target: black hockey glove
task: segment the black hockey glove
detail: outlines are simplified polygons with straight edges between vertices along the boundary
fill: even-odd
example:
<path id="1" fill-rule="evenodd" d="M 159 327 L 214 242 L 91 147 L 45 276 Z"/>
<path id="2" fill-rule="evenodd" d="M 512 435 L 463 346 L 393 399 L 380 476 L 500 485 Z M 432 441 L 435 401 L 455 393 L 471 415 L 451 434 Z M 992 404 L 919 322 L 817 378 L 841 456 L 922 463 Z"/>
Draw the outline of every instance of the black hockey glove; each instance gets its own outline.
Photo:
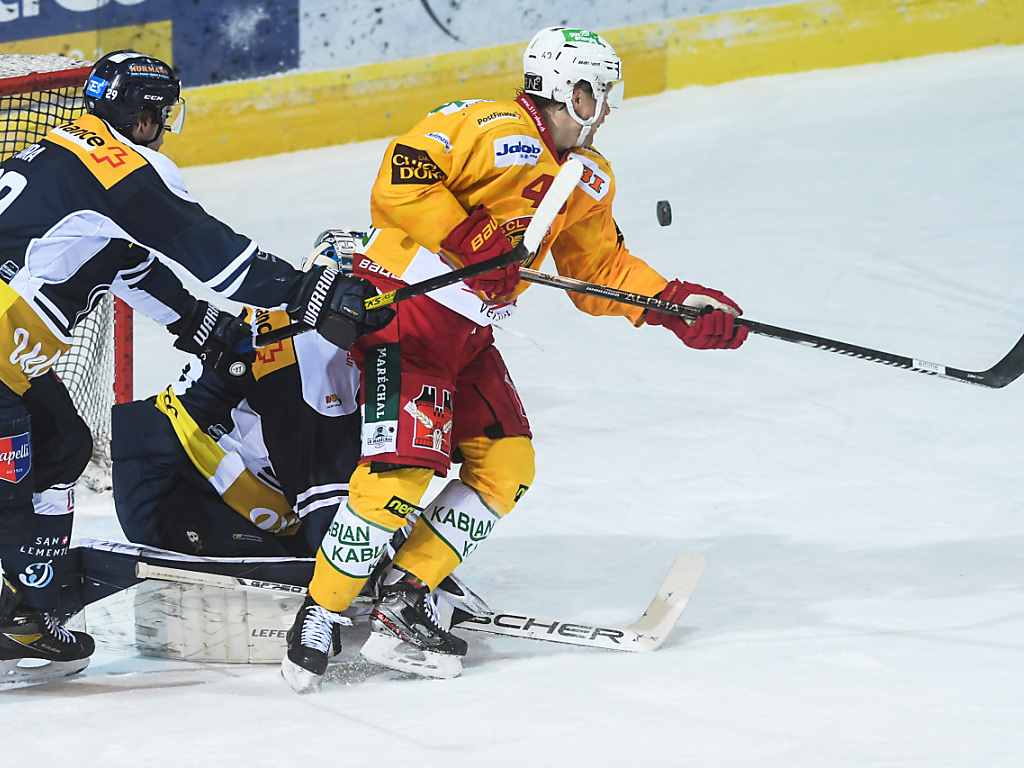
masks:
<path id="1" fill-rule="evenodd" d="M 388 324 L 396 313 L 389 307 L 366 310 L 364 304 L 366 299 L 377 295 L 377 289 L 366 279 L 345 277 L 332 268 L 315 267 L 303 275 L 295 295 L 287 308 L 288 314 L 294 321 L 301 322 L 315 329 L 326 339 L 342 349 L 349 349 L 356 340 L 367 333 L 379 330 Z"/>
<path id="2" fill-rule="evenodd" d="M 174 347 L 197 356 L 216 373 L 242 379 L 250 373 L 255 357 L 255 351 L 240 353 L 234 348 L 240 340 L 252 337 L 252 329 L 244 319 L 244 313 L 237 318 L 204 301 L 197 301 L 190 312 L 177 321 L 167 326 L 168 330 L 177 337 Z"/>

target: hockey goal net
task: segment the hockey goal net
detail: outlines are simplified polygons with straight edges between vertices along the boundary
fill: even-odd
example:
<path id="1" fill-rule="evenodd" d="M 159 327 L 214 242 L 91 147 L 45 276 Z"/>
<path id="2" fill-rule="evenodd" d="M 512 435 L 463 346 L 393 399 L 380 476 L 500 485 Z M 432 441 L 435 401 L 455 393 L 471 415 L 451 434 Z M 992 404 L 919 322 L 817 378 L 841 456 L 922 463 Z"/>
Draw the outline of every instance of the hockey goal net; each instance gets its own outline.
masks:
<path id="1" fill-rule="evenodd" d="M 132 312 L 127 305 L 108 294 L 75 329 L 73 347 L 56 365 L 55 370 L 67 387 L 80 413 L 92 430 L 94 442 L 93 460 L 84 477 L 85 483 L 97 490 L 110 488 L 110 415 L 112 404 L 132 400 Z M 92 63 L 54 55 L 0 55 L 0 126 L 3 130 L 0 146 L 0 161 L 40 139 L 52 128 L 75 119 L 84 111 L 83 86 Z"/>

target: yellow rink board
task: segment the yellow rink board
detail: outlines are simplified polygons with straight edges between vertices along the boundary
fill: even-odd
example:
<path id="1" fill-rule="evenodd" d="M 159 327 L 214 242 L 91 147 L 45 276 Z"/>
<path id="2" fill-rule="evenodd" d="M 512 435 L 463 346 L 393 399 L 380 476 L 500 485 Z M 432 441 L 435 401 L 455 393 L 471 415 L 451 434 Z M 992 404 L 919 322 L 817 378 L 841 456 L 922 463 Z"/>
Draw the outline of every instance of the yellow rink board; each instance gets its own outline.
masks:
<path id="1" fill-rule="evenodd" d="M 1024 44 L 1024 0 L 838 0 L 834 2 L 811 2 L 694 18 L 601 32 L 623 58 L 627 96 L 643 96 L 693 85 L 712 85 L 743 78 L 855 65 L 992 46 Z M 170 136 L 164 150 L 182 165 L 209 164 L 396 135 L 404 131 L 432 108 L 451 100 L 475 98 L 510 99 L 521 83 L 521 57 L 525 42 L 507 46 L 316 73 L 282 76 L 187 90 L 188 120 L 184 136 Z"/>
<path id="2" fill-rule="evenodd" d="M 0 54 L 56 54 L 89 61 L 94 61 L 104 52 L 126 49 L 141 51 L 172 64 L 172 25 L 170 20 L 137 25 L 73 33 L 13 42 L 0 43 Z"/>

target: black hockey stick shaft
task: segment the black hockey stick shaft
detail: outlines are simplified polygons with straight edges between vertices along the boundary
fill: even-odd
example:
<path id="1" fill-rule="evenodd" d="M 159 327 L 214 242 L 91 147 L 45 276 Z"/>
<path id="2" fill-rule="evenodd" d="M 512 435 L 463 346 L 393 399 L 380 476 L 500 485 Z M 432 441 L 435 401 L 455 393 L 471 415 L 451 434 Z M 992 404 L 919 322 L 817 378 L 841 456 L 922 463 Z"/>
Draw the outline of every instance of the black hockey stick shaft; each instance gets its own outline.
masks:
<path id="1" fill-rule="evenodd" d="M 737 317 L 736 323 L 749 329 L 751 333 L 882 364 L 989 388 L 1002 388 L 1024 374 L 1024 336 L 1019 339 L 1010 351 L 992 367 L 984 371 L 968 371 L 886 352 Z M 552 275 L 528 269 L 521 269 L 521 277 L 526 281 L 617 302 L 687 317 L 696 317 L 701 312 L 692 307 L 579 280 Z"/>
<path id="2" fill-rule="evenodd" d="M 365 304 L 366 309 L 371 309 L 385 307 L 488 272 L 506 267 L 515 262 L 525 261 L 530 255 L 521 242 L 513 251 L 469 266 L 458 269 L 366 299 Z M 314 329 L 309 324 L 296 322 L 256 335 L 254 347 L 258 349 L 284 340 Z"/>
<path id="3" fill-rule="evenodd" d="M 525 232 L 521 241 L 512 251 L 475 264 L 464 267 L 366 299 L 364 308 L 371 309 L 385 307 L 482 274 L 526 261 L 535 254 L 552 223 L 581 177 L 583 169 L 582 163 L 576 159 L 571 159 L 564 164 L 544 195 Z M 313 329 L 305 323 L 293 323 L 286 326 L 256 335 L 254 347 L 261 348 Z"/>

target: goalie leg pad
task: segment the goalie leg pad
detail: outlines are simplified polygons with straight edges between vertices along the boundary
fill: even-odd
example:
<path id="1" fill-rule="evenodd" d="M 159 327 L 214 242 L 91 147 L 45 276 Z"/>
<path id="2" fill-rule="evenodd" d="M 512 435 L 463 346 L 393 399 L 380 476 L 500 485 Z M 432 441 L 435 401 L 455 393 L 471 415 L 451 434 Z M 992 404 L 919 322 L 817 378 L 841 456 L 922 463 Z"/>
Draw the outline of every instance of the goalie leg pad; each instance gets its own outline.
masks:
<path id="1" fill-rule="evenodd" d="M 460 480 L 452 480 L 431 503 L 425 506 L 411 533 L 408 541 L 399 549 L 394 562 L 395 566 L 413 574 L 433 590 L 467 557 L 474 552 L 500 519 L 500 515 L 486 505 L 479 494 Z"/>

